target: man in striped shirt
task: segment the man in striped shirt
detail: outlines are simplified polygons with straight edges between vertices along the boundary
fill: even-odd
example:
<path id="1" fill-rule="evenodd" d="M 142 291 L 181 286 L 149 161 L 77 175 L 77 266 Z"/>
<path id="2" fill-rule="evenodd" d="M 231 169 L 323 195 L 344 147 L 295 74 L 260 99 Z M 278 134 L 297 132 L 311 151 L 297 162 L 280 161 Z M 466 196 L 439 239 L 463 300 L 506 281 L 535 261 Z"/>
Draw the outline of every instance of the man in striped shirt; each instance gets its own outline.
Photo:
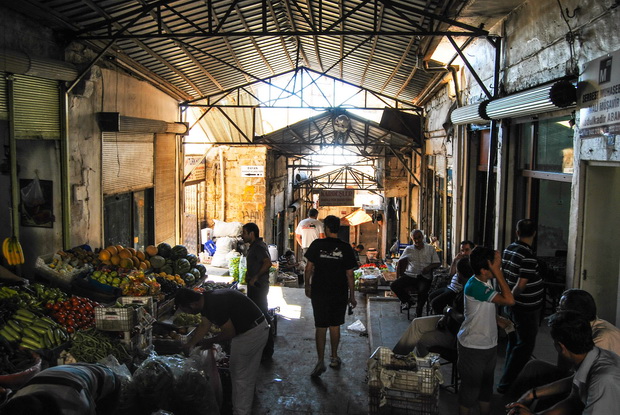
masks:
<path id="1" fill-rule="evenodd" d="M 532 244 L 536 234 L 536 226 L 531 219 L 522 219 L 517 224 L 517 240 L 511 244 L 504 250 L 502 258 L 502 268 L 507 281 L 515 299 L 515 305 L 510 308 L 509 315 L 515 324 L 515 332 L 509 335 L 506 353 L 506 358 L 503 373 L 498 386 L 498 393 L 505 393 L 530 358 L 535 346 L 541 309 L 543 302 L 543 282 L 538 272 L 538 265 L 536 257 L 532 249 Z"/>

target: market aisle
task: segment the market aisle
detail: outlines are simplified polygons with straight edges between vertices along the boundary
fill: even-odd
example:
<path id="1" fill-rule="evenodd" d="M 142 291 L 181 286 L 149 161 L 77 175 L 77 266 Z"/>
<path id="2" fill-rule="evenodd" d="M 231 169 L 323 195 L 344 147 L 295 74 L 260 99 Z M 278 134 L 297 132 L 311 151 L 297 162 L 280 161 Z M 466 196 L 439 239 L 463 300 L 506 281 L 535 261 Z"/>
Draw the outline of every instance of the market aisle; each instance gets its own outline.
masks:
<path id="1" fill-rule="evenodd" d="M 269 307 L 280 307 L 273 361 L 261 365 L 253 409 L 253 414 L 365 414 L 368 410 L 368 404 L 366 380 L 366 360 L 370 354 L 368 338 L 346 330 L 346 326 L 359 319 L 366 325 L 366 300 L 364 294 L 357 293 L 358 305 L 352 316 L 347 316 L 346 322 L 341 331 L 341 342 L 339 352 L 343 362 L 341 369 L 335 370 L 328 367 L 326 372 L 317 380 L 311 379 L 310 374 L 316 362 L 316 355 L 314 339 L 314 325 L 310 300 L 304 295 L 304 289 L 271 287 L 269 298 Z"/>

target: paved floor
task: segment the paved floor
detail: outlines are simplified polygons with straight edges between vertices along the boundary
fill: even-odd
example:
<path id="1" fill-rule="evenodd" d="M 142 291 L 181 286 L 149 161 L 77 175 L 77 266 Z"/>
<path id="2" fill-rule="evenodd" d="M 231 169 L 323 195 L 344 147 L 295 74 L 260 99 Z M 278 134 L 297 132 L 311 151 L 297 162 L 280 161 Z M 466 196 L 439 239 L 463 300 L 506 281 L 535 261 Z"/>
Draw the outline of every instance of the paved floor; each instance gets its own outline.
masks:
<path id="1" fill-rule="evenodd" d="M 281 307 L 277 325 L 276 348 L 273 361 L 262 364 L 252 414 L 368 414 L 368 390 L 366 382 L 366 362 L 372 351 L 381 346 L 392 348 L 409 324 L 406 313 L 399 313 L 399 302 L 378 296 L 357 293 L 358 305 L 352 316 L 348 316 L 341 332 L 340 356 L 344 362 L 340 370 L 329 369 L 317 380 L 308 376 L 316 363 L 316 354 L 314 340 L 314 327 L 310 302 L 305 296 L 304 289 L 271 287 L 269 301 L 271 307 Z M 552 360 L 555 353 L 546 327 L 543 322 L 535 354 L 539 358 Z M 458 407 L 456 395 L 449 390 L 441 388 L 439 398 L 439 414 L 455 414 Z M 494 395 L 492 403 L 492 414 L 505 414 L 503 406 L 506 402 L 503 396 Z M 368 336 L 362 336 L 345 328 L 359 319 L 368 330 Z M 504 360 L 503 355 L 505 342 L 501 342 L 495 378 L 497 383 Z M 443 366 L 442 371 L 445 379 L 449 379 L 450 371 L 449 366 Z M 380 414 L 403 413 L 384 407 Z"/>

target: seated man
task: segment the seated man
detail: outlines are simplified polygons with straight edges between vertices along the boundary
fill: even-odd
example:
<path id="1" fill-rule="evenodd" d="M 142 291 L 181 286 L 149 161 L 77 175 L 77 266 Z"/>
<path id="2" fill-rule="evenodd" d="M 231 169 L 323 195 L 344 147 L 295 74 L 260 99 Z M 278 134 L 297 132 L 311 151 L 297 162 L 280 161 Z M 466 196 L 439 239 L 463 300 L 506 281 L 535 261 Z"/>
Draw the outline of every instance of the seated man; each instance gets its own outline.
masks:
<path id="1" fill-rule="evenodd" d="M 578 313 L 591 323 L 594 345 L 602 349 L 610 350 L 620 355 L 620 330 L 609 322 L 597 318 L 597 310 L 595 301 L 591 294 L 584 290 L 574 288 L 564 291 L 559 302 L 558 311 L 570 310 Z M 509 393 L 514 397 L 520 396 L 528 389 L 539 386 L 561 379 L 570 375 L 570 363 L 565 361 L 559 354 L 557 365 L 541 360 L 535 359 L 528 362 L 515 381 Z"/>
<path id="2" fill-rule="evenodd" d="M 429 301 L 434 314 L 441 314 L 444 308 L 453 301 L 457 294 L 462 291 L 464 285 L 472 274 L 464 275 L 458 272 L 455 272 L 449 284 L 445 287 L 440 288 L 434 291 L 429 294 Z M 460 258 L 459 260 L 455 260 L 456 263 L 461 262 Z"/>
<path id="3" fill-rule="evenodd" d="M 456 349 L 456 335 L 463 319 L 464 298 L 461 290 L 458 296 L 456 293 L 452 307 L 447 307 L 443 315 L 435 315 L 415 318 L 410 324 L 407 330 L 403 334 L 396 345 L 393 349 L 394 353 L 403 355 L 408 354 L 413 351 L 419 356 L 426 356 L 430 347 L 437 346 Z M 458 262 L 457 274 L 466 281 L 473 275 L 473 271 L 467 258 Z"/>
<path id="4" fill-rule="evenodd" d="M 617 413 L 620 406 L 620 357 L 613 352 L 596 347 L 592 338 L 592 328 L 590 322 L 574 311 L 559 311 L 550 318 L 549 323 L 554 344 L 559 353 L 573 364 L 576 370 L 575 375 L 540 387 L 535 387 L 528 391 L 516 401 L 507 405 L 508 414 L 532 414 L 529 408 L 538 399 L 550 397 L 570 392 L 568 397 L 546 410 L 538 413 L 543 414 L 608 414 Z"/>
<path id="5" fill-rule="evenodd" d="M 409 246 L 405 249 L 398 262 L 397 271 L 397 280 L 393 282 L 390 287 L 407 309 L 413 305 L 410 300 L 409 288 L 417 288 L 418 298 L 416 312 L 417 317 L 422 316 L 423 309 L 427 299 L 432 280 L 432 271 L 441 265 L 435 248 L 431 245 L 424 242 L 424 233 L 420 230 L 416 229 L 410 233 L 415 245 Z"/>

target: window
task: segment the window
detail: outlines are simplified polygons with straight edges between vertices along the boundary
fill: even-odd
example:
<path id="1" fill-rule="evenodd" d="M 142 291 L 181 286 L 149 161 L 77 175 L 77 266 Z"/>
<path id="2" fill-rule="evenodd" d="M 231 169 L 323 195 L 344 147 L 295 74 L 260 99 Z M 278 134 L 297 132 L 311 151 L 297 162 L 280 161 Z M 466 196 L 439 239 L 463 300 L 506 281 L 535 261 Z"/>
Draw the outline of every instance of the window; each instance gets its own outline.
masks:
<path id="1" fill-rule="evenodd" d="M 570 122 L 570 115 L 560 117 L 548 118 L 518 125 L 518 151 L 517 176 L 515 190 L 515 207 L 514 218 L 515 222 L 522 218 L 530 218 L 538 222 L 538 229 L 535 248 L 539 257 L 563 255 L 567 248 L 573 162 L 573 131 Z"/>
<path id="2" fill-rule="evenodd" d="M 104 200 L 104 234 L 105 246 L 120 244 L 127 247 L 132 247 L 139 250 L 144 250 L 149 244 L 153 244 L 154 238 L 154 220 L 153 197 L 153 189 L 146 189 L 141 191 L 130 192 L 106 196 Z"/>

